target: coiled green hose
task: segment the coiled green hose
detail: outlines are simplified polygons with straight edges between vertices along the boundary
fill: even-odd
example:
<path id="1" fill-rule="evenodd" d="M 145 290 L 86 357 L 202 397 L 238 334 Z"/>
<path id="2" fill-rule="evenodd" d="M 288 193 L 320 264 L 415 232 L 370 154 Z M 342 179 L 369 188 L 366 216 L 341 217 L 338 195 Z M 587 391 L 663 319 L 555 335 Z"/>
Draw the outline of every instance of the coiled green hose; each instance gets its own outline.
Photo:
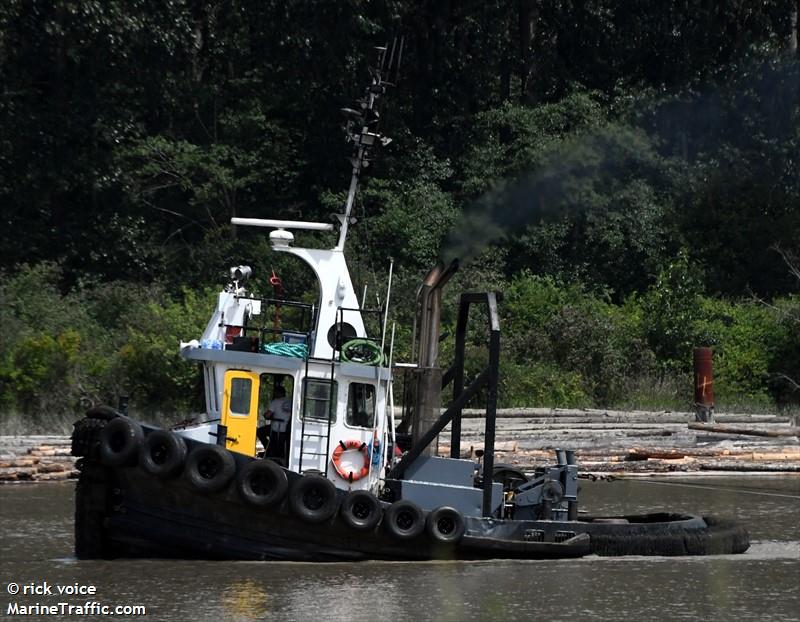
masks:
<path id="1" fill-rule="evenodd" d="M 378 344 L 368 339 L 359 338 L 350 340 L 343 344 L 341 352 L 341 360 L 345 362 L 351 362 L 374 366 L 386 364 L 386 358 Z"/>

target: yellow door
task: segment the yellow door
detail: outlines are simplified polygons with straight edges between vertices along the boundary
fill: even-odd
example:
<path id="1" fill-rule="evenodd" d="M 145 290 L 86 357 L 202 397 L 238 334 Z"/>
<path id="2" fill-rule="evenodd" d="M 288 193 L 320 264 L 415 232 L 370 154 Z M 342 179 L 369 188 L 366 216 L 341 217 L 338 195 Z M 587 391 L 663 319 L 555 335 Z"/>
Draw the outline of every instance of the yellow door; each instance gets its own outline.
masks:
<path id="1" fill-rule="evenodd" d="M 256 450 L 256 431 L 258 420 L 259 375 L 251 372 L 235 370 L 225 372 L 223 399 L 223 406 L 221 423 L 227 427 L 227 434 L 226 449 L 250 456 L 255 456 Z"/>

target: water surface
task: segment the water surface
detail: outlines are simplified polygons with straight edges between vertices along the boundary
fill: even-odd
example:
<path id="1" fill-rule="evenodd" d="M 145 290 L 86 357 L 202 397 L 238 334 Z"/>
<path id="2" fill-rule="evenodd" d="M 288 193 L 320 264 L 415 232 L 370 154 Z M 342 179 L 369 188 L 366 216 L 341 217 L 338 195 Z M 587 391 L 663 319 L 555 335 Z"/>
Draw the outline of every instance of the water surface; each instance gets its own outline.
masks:
<path id="1" fill-rule="evenodd" d="M 556 561 L 305 563 L 163 561 L 159 560 L 79 561 L 73 557 L 72 521 L 74 484 L 0 486 L 0 620 L 25 619 L 7 615 L 9 603 L 82 604 L 88 600 L 110 605 L 145 605 L 149 620 L 216 622 L 220 620 L 318 621 L 523 620 L 800 620 L 800 479 L 793 477 L 741 477 L 727 478 L 631 480 L 582 483 L 581 505 L 593 514 L 681 511 L 731 517 L 747 524 L 753 543 L 747 554 L 735 556 L 660 558 L 644 557 L 602 558 Z M 92 585 L 98 590 L 95 596 L 12 596 L 7 593 L 8 584 L 42 583 Z M 78 616 L 44 616 L 26 619 L 82 619 Z"/>

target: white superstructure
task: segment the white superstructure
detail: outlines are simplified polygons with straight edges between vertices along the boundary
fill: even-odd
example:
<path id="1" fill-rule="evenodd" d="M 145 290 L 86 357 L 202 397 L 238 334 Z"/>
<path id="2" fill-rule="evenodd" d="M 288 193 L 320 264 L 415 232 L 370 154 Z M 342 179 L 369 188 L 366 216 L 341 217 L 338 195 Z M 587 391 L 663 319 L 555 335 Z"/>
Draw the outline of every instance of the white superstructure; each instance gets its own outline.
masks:
<path id="1" fill-rule="evenodd" d="M 376 311 L 379 334 L 367 335 L 364 319 L 343 252 L 360 175 L 372 147 L 390 142 L 373 130 L 378 115 L 373 106 L 388 84 L 377 69 L 357 110 L 344 109 L 349 137 L 354 144 L 351 180 L 347 200 L 339 219 L 338 241 L 332 249 L 295 247 L 293 230 L 334 231 L 333 224 L 273 219 L 232 218 L 233 225 L 268 228 L 272 250 L 294 255 L 306 263 L 314 273 L 319 285 L 319 296 L 315 304 L 252 296 L 246 287 L 252 271 L 245 266 L 231 268 L 231 281 L 219 295 L 216 307 L 200 339 L 181 345 L 182 356 L 203 364 L 207 421 L 180 431 L 181 435 L 210 443 L 223 444 L 229 449 L 252 457 L 262 452 L 297 473 L 320 472 L 342 489 L 376 489 L 388 463 L 386 447 L 394 435 L 391 413 L 391 344 L 386 344 L 386 326 L 391 274 L 384 309 Z M 289 415 L 289 436 L 277 435 L 270 427 L 269 404 L 283 399 Z M 293 323 L 285 320 L 288 309 L 294 312 Z"/>

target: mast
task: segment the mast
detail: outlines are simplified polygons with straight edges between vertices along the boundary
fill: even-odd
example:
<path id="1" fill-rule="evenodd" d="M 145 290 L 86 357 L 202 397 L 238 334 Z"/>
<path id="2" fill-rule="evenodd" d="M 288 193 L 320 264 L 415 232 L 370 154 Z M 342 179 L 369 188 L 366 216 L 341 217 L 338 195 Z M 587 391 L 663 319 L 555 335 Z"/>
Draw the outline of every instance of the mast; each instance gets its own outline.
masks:
<path id="1" fill-rule="evenodd" d="M 354 146 L 350 160 L 352 172 L 348 194 L 343 213 L 335 215 L 341 224 L 337 245 L 332 249 L 293 247 L 294 237 L 290 230 L 332 231 L 333 224 L 272 219 L 232 218 L 231 222 L 236 225 L 258 226 L 273 229 L 268 236 L 274 251 L 293 254 L 308 264 L 317 276 L 320 289 L 320 300 L 312 344 L 311 357 L 331 360 L 335 355 L 335 344 L 328 334 L 342 319 L 337 317 L 340 308 L 356 337 L 367 337 L 360 309 L 343 251 L 349 225 L 353 222 L 352 213 L 361 172 L 370 165 L 370 155 L 373 148 L 386 145 L 392 141 L 376 131 L 380 116 L 376 105 L 389 86 L 394 86 L 402 57 L 403 38 L 393 40 L 392 46 L 378 47 L 378 66 L 369 68 L 371 79 L 361 99 L 357 100 L 356 108 L 341 108 L 345 116 L 348 139 Z"/>
<path id="2" fill-rule="evenodd" d="M 364 97 L 358 100 L 356 108 L 342 108 L 341 112 L 347 117 L 346 129 L 349 141 L 354 144 L 354 150 L 350 160 L 352 171 L 349 189 L 343 213 L 336 215 L 340 223 L 340 232 L 338 242 L 334 250 L 343 251 L 359 181 L 362 170 L 370 165 L 369 154 L 371 148 L 377 145 L 387 146 L 392 140 L 375 131 L 380 118 L 376 103 L 389 86 L 394 86 L 399 70 L 402 57 L 404 41 L 402 37 L 394 40 L 391 47 L 376 47 L 379 55 L 377 67 L 370 67 L 371 82 L 365 91 Z"/>

